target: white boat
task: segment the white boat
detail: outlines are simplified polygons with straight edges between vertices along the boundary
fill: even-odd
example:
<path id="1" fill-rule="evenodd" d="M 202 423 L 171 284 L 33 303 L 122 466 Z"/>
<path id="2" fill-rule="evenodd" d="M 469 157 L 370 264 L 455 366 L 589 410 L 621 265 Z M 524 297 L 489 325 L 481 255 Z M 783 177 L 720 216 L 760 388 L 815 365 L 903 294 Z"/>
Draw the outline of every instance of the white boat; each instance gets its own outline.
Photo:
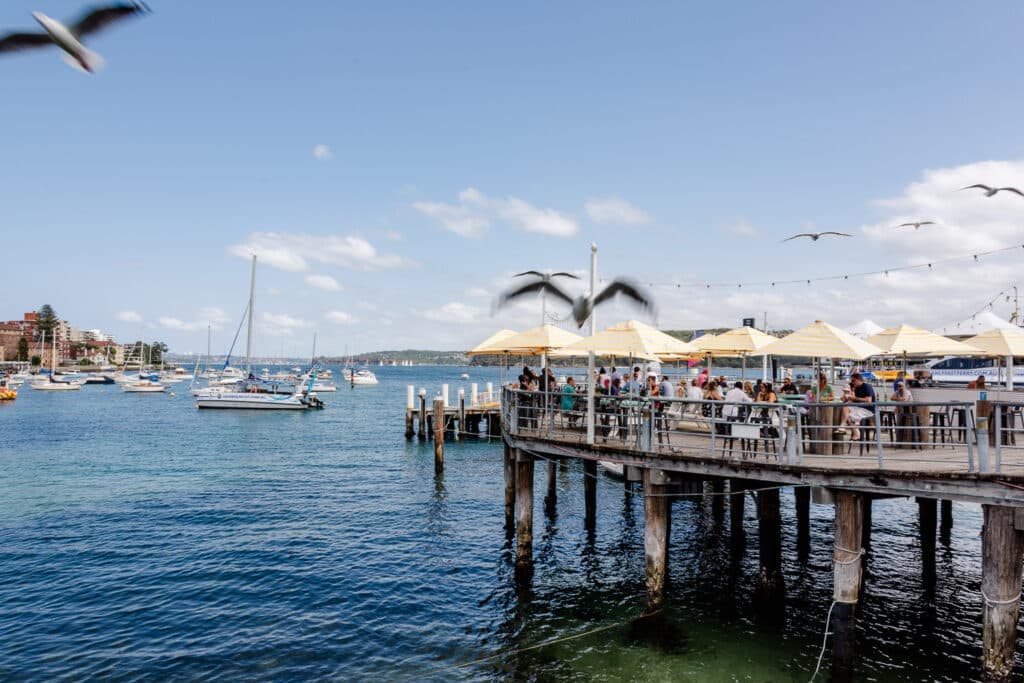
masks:
<path id="1" fill-rule="evenodd" d="M 980 376 L 984 376 L 986 384 L 990 386 L 1005 383 L 1007 376 L 1007 368 L 995 364 L 991 358 L 971 357 L 946 357 L 941 359 L 930 361 L 921 366 L 912 367 L 908 369 L 908 374 L 915 375 L 920 374 L 930 378 L 935 384 L 944 384 L 965 385 L 976 380 Z M 1013 379 L 1015 385 L 1024 385 L 1024 366 L 1015 363 L 1013 369 Z"/>
<path id="2" fill-rule="evenodd" d="M 624 466 L 621 464 L 608 461 L 602 461 L 600 460 L 596 463 L 605 470 L 610 475 L 619 478 L 624 478 Z"/>
<path id="3" fill-rule="evenodd" d="M 314 393 L 331 392 L 337 392 L 337 387 L 332 381 L 318 379 L 313 382 L 312 390 Z"/>
<path id="4" fill-rule="evenodd" d="M 56 337 L 54 334 L 51 367 L 51 372 L 44 377 L 33 381 L 30 385 L 34 390 L 49 391 L 62 391 L 81 390 L 85 380 L 55 380 L 52 370 L 57 367 Z M 45 343 L 45 331 L 44 334 L 44 339 L 43 343 Z"/>
<path id="5" fill-rule="evenodd" d="M 466 380 L 470 379 L 470 377 L 469 373 L 463 373 L 459 376 L 462 380 Z"/>
<path id="6" fill-rule="evenodd" d="M 343 373 L 344 381 L 354 385 L 377 385 L 379 382 L 375 374 L 369 370 L 364 368 L 357 371 L 350 368 L 344 368 Z"/>
<path id="7" fill-rule="evenodd" d="M 162 393 L 166 391 L 167 386 L 158 381 L 146 378 L 141 378 L 133 383 L 122 384 L 122 391 L 129 393 Z"/>
<path id="8" fill-rule="evenodd" d="M 308 384 L 304 386 L 296 382 L 291 394 L 265 393 L 260 392 L 260 385 L 273 383 L 249 378 L 243 382 L 244 390 L 239 391 L 223 382 L 213 383 L 210 388 L 192 391 L 197 407 L 201 409 L 292 410 L 304 410 L 324 407 L 324 403 L 312 391 L 312 385 L 317 372 L 315 367 L 310 370 Z M 246 355 L 248 368 L 252 354 L 256 258 L 254 254 L 252 262 L 249 303 L 246 314 L 248 327 Z"/>

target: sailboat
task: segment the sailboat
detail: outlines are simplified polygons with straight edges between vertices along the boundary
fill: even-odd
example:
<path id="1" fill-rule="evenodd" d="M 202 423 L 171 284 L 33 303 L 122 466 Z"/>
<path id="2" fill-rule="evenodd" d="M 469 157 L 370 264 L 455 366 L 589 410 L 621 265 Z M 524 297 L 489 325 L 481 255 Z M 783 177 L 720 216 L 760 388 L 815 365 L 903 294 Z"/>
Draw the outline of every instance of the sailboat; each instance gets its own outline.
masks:
<path id="1" fill-rule="evenodd" d="M 123 391 L 127 393 L 163 393 L 167 389 L 166 385 L 160 382 L 159 374 L 155 372 L 147 375 L 144 371 L 144 365 L 141 357 L 144 351 L 144 344 L 141 344 L 140 353 L 140 367 L 138 376 L 135 380 L 122 384 Z"/>
<path id="2" fill-rule="evenodd" d="M 193 392 L 197 408 L 206 409 L 304 410 L 324 407 L 324 402 L 314 394 L 313 389 L 317 369 L 315 365 L 310 370 L 306 384 L 297 383 L 292 394 L 274 394 L 260 393 L 258 381 L 252 375 L 251 366 L 253 336 L 255 279 L 257 257 L 253 255 L 249 299 L 246 315 L 247 321 L 246 370 L 247 379 L 242 391 L 221 387 L 214 387 Z"/>
<path id="3" fill-rule="evenodd" d="M 59 381 L 53 378 L 57 367 L 56 334 L 54 334 L 51 361 L 51 370 L 45 379 L 40 379 L 34 382 L 30 385 L 34 390 L 53 391 L 59 391 L 80 390 L 85 380 L 77 381 Z M 46 332 L 44 331 L 41 343 L 41 348 L 45 343 L 45 336 Z"/>

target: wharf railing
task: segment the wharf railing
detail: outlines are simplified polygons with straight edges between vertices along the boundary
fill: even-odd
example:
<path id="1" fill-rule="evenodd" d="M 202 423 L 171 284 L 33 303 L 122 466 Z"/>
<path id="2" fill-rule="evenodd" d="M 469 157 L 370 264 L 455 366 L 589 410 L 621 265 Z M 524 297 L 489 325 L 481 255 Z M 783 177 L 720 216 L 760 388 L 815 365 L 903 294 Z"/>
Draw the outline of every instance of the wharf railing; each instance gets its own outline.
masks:
<path id="1" fill-rule="evenodd" d="M 992 401 L 990 408 L 990 413 L 986 427 L 990 435 L 989 441 L 993 457 L 991 462 L 985 462 L 995 473 L 1011 472 L 1020 474 L 1024 468 L 1024 402 L 1004 401 Z M 979 416 L 978 421 L 983 424 L 986 418 Z"/>
<path id="2" fill-rule="evenodd" d="M 791 399 L 774 403 L 734 402 L 625 394 L 616 396 L 602 395 L 595 396 L 595 444 L 660 455 L 684 455 L 743 461 L 760 460 L 774 464 L 868 468 L 883 470 L 965 472 L 999 472 L 1008 467 L 1024 469 L 1024 432 L 1018 444 L 1017 434 L 1024 431 L 1023 404 L 996 404 L 993 419 L 997 425 L 999 411 L 1014 416 L 997 434 L 996 446 L 990 448 L 987 419 L 977 419 L 973 402 L 934 402 L 817 403 Z M 509 434 L 520 437 L 546 439 L 586 446 L 587 398 L 585 393 L 540 392 L 505 388 L 502 399 L 502 418 Z"/>

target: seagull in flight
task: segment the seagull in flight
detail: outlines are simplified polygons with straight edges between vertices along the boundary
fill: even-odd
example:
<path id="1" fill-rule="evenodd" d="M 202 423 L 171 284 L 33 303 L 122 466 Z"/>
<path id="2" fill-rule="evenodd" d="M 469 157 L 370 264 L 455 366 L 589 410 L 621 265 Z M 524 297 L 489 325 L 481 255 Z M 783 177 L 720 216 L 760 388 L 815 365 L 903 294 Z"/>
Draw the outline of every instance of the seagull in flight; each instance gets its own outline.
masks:
<path id="1" fill-rule="evenodd" d="M 530 270 L 516 274 L 512 277 L 520 277 L 530 275 L 537 277 L 549 282 L 554 278 L 559 277 L 567 277 L 579 280 L 579 276 L 566 272 L 543 273 L 535 270 Z"/>
<path id="2" fill-rule="evenodd" d="M 984 191 L 986 197 L 991 197 L 999 192 L 1004 191 L 1012 192 L 1024 197 L 1024 192 L 1014 187 L 992 187 L 982 184 L 975 184 L 960 189 L 962 190 L 979 188 Z"/>
<path id="3" fill-rule="evenodd" d="M 102 58 L 85 47 L 81 41 L 86 36 L 93 34 L 122 19 L 148 13 L 150 8 L 140 2 L 122 2 L 90 8 L 73 24 L 66 25 L 40 12 L 33 12 L 32 15 L 43 28 L 44 32 L 12 32 L 0 38 L 0 54 L 55 45 L 65 52 L 65 61 L 74 68 L 89 73 L 94 73 L 103 63 Z"/>
<path id="4" fill-rule="evenodd" d="M 851 237 L 851 234 L 833 231 L 823 231 L 825 232 L 811 233 L 802 233 L 794 235 L 782 241 L 785 242 L 793 240 L 802 237 L 807 237 L 814 241 L 818 241 L 822 236 L 831 235 L 846 237 Z"/>
<path id="5" fill-rule="evenodd" d="M 498 299 L 497 303 L 498 307 L 503 306 L 515 298 L 537 292 L 544 292 L 571 305 L 573 317 L 579 327 L 583 326 L 592 313 L 594 307 L 621 294 L 631 299 L 643 309 L 648 310 L 653 308 L 653 303 L 637 286 L 628 281 L 620 279 L 613 280 L 605 288 L 595 295 L 592 305 L 588 294 L 574 298 L 555 285 L 548 279 L 544 279 L 544 274 L 540 274 L 539 279 L 503 293 Z"/>
<path id="6" fill-rule="evenodd" d="M 936 224 L 934 221 L 927 220 L 923 221 L 909 222 L 896 226 L 897 228 L 902 227 L 912 227 L 917 231 L 921 226 L 928 225 L 932 225 Z"/>

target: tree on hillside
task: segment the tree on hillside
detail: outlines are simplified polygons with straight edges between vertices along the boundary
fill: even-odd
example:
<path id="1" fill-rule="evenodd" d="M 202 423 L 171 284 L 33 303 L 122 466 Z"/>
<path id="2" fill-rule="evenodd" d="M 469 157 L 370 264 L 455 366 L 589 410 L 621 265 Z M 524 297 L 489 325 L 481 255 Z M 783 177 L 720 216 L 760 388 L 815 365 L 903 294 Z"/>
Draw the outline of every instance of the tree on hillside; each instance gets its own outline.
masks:
<path id="1" fill-rule="evenodd" d="M 52 333 L 59 323 L 57 315 L 53 309 L 49 304 L 44 304 L 37 312 L 37 328 L 40 333 L 46 333 L 47 337 L 52 339 Z"/>
<path id="2" fill-rule="evenodd" d="M 22 362 L 29 361 L 29 346 L 28 341 L 24 336 L 18 340 L 17 355 L 16 360 Z"/>
<path id="3" fill-rule="evenodd" d="M 170 349 L 166 343 L 155 341 L 150 347 L 150 362 L 154 365 L 159 365 L 162 361 L 163 354 L 167 352 Z"/>

